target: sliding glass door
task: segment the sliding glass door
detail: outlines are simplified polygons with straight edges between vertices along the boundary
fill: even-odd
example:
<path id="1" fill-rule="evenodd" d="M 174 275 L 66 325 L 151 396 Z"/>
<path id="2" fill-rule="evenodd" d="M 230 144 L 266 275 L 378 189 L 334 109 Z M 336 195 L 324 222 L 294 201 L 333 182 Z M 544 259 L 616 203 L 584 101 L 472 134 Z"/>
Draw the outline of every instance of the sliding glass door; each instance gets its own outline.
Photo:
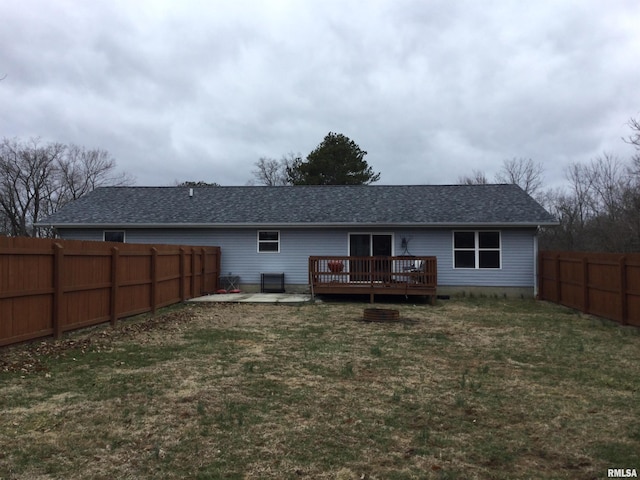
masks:
<path id="1" fill-rule="evenodd" d="M 392 234 L 359 234 L 349 234 L 349 255 L 352 257 L 388 257 L 392 255 Z M 350 263 L 351 281 L 365 281 L 369 279 L 372 267 L 369 259 L 364 259 L 351 258 Z M 382 260 L 375 260 L 373 264 L 374 273 L 381 273 L 386 271 L 390 271 L 390 263 Z"/>

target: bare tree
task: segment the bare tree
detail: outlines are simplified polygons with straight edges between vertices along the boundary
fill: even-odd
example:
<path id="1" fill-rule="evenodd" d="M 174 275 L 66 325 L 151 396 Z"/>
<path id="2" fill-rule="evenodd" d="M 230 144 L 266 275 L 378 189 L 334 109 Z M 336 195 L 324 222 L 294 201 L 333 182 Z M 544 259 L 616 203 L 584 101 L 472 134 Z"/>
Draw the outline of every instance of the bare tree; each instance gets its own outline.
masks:
<path id="1" fill-rule="evenodd" d="M 256 169 L 252 171 L 255 180 L 259 185 L 270 186 L 282 186 L 291 184 L 287 173 L 288 169 L 292 168 L 297 162 L 301 161 L 301 154 L 295 154 L 290 152 L 279 160 L 266 157 L 262 157 L 255 163 Z"/>
<path id="2" fill-rule="evenodd" d="M 481 184 L 488 184 L 489 182 L 484 172 L 474 169 L 471 176 L 458 176 L 458 184 L 470 185 Z"/>
<path id="3" fill-rule="evenodd" d="M 632 134 L 627 137 L 628 138 L 623 138 L 624 141 L 635 146 L 636 148 L 640 150 L 640 120 L 631 117 L 627 124 L 632 130 Z"/>
<path id="4" fill-rule="evenodd" d="M 640 195 L 632 177 L 629 173 L 630 167 L 611 154 L 605 153 L 588 163 L 572 163 L 566 171 L 568 189 L 545 195 L 546 206 L 559 220 L 562 225 L 554 232 L 545 232 L 541 237 L 544 248 L 551 248 L 575 250 L 613 251 L 620 252 L 637 251 L 640 245 Z"/>
<path id="5" fill-rule="evenodd" d="M 580 249 L 580 242 L 583 237 L 584 223 L 580 219 L 580 213 L 574 196 L 566 192 L 566 189 L 559 188 L 548 190 L 541 195 L 540 202 L 561 224 L 557 226 L 542 229 L 539 235 L 540 249 L 573 250 Z"/>
<path id="6" fill-rule="evenodd" d="M 68 146 L 58 143 L 42 144 L 37 137 L 25 142 L 14 139 L 4 139 L 0 145 L 0 225 L 6 234 L 16 236 L 37 236 L 47 233 L 38 231 L 34 224 L 44 217 L 56 211 L 70 201 L 78 198 L 100 185 L 118 185 L 131 184 L 132 180 L 126 175 L 114 175 L 115 163 L 104 150 L 88 150 L 75 146 Z"/>
<path id="7" fill-rule="evenodd" d="M 264 157 L 262 157 L 255 163 L 256 169 L 251 172 L 258 184 L 268 186 L 273 186 L 286 185 L 287 183 L 286 172 L 281 161 L 275 159 Z"/>
<path id="8" fill-rule="evenodd" d="M 632 164 L 628 168 L 628 173 L 632 178 L 636 188 L 640 188 L 640 121 L 631 117 L 627 125 L 632 129 L 632 134 L 625 139 L 623 138 L 624 141 L 634 146 L 637 152 L 632 158 Z"/>
<path id="9" fill-rule="evenodd" d="M 579 206 L 581 218 L 584 221 L 603 215 L 615 219 L 619 216 L 621 202 L 624 192 L 630 187 L 630 179 L 627 174 L 628 170 L 618 158 L 608 153 L 605 153 L 586 164 L 578 163 L 571 164 L 567 171 L 567 178 L 569 182 L 569 187 Z"/>
<path id="10" fill-rule="evenodd" d="M 586 163 L 573 163 L 566 171 L 568 189 L 544 195 L 546 208 L 557 216 L 561 224 L 556 230 L 546 229 L 540 235 L 541 248 L 622 252 L 640 252 L 640 122 L 632 118 L 628 124 L 633 133 L 623 140 L 635 147 L 637 152 L 627 164 L 610 153 L 605 153 Z"/>
<path id="11" fill-rule="evenodd" d="M 593 188 L 592 183 L 593 179 L 586 165 L 578 163 L 572 163 L 566 170 L 565 174 L 569 184 L 569 194 L 572 198 L 572 202 L 576 212 L 576 220 L 581 228 L 583 228 L 587 220 L 593 216 L 595 212 L 595 203 L 593 197 Z"/>
<path id="12" fill-rule="evenodd" d="M 596 210 L 598 214 L 603 214 L 614 220 L 619 219 L 621 214 L 622 199 L 625 191 L 629 189 L 631 185 L 630 178 L 627 174 L 628 170 L 618 158 L 608 153 L 605 153 L 593 160 L 589 166 L 590 177 L 596 203 Z"/>
<path id="13" fill-rule="evenodd" d="M 116 163 L 107 151 L 99 149 L 87 149 L 83 147 L 71 144 L 67 148 L 65 153 L 60 162 L 61 183 L 65 191 L 65 197 L 69 200 L 74 200 L 91 191 L 101 185 L 107 184 L 114 186 L 131 185 L 132 179 L 125 173 L 115 174 Z"/>
<path id="14" fill-rule="evenodd" d="M 34 222 L 38 219 L 47 199 L 46 187 L 56 174 L 57 166 L 57 161 L 64 149 L 63 145 L 54 143 L 41 147 L 38 139 L 33 139 L 27 144 L 5 139 L 0 147 L 0 206 L 10 225 L 9 234 L 16 235 L 35 236 Z"/>
<path id="15" fill-rule="evenodd" d="M 632 251 L 640 251 L 640 121 L 632 117 L 627 124 L 632 129 L 632 134 L 628 137 L 627 142 L 635 146 L 636 153 L 631 159 L 631 163 L 627 168 L 627 172 L 629 183 L 627 190 L 624 195 L 622 201 L 625 214 L 625 219 L 632 231 L 632 237 L 631 241 Z"/>
<path id="16" fill-rule="evenodd" d="M 543 167 L 539 162 L 535 162 L 531 159 L 521 158 L 514 158 L 510 160 L 504 160 L 501 170 L 495 177 L 497 183 L 506 183 L 519 185 L 525 192 L 535 198 L 539 197 L 541 193 L 540 190 L 543 183 Z"/>

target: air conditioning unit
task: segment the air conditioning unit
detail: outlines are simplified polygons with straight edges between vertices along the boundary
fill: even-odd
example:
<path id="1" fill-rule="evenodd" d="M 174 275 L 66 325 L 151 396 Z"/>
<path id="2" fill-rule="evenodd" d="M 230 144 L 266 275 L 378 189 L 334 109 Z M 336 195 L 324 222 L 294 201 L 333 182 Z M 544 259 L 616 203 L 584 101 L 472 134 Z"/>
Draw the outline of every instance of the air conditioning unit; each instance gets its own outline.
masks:
<path id="1" fill-rule="evenodd" d="M 261 293 L 285 293 L 284 280 L 284 273 L 261 273 Z"/>

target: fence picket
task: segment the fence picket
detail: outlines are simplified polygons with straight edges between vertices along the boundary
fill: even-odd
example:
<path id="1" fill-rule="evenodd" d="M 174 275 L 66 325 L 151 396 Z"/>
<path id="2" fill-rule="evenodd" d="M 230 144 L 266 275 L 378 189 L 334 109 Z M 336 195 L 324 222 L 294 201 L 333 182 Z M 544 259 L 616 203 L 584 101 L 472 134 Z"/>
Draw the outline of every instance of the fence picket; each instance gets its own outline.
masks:
<path id="1" fill-rule="evenodd" d="M 629 323 L 628 313 L 627 292 L 627 256 L 622 256 L 619 261 L 620 277 L 620 299 L 621 319 L 623 324 L 626 325 Z"/>
<path id="2" fill-rule="evenodd" d="M 218 287 L 220 259 L 220 248 L 211 246 L 154 245 L 51 239 L 17 238 L 1 238 L 0 245 L 0 294 L 0 346 L 52 335 L 57 339 L 66 331 L 106 322 L 115 325 L 120 318 L 147 311 L 155 312 L 157 308 L 186 300 L 200 294 L 215 292 Z M 206 256 L 213 256 L 212 269 L 205 268 Z M 191 254 L 191 270 L 189 279 L 187 257 Z M 196 265 L 200 253 L 202 258 L 199 270 Z"/>
<path id="3" fill-rule="evenodd" d="M 53 326 L 53 334 L 55 339 L 60 339 L 62 332 L 62 323 L 64 314 L 63 309 L 63 298 L 64 292 L 62 280 L 63 268 L 64 250 L 63 246 L 55 242 L 53 246 L 54 250 L 53 283 L 54 281 L 53 316 L 52 320 Z"/>
<path id="4" fill-rule="evenodd" d="M 156 313 L 157 299 L 158 267 L 157 265 L 158 261 L 158 253 L 157 249 L 152 247 L 150 250 L 151 254 L 150 259 L 151 266 L 150 267 L 151 278 L 150 299 L 151 312 L 154 316 Z"/>
<path id="5" fill-rule="evenodd" d="M 117 324 L 118 316 L 118 298 L 119 276 L 119 272 L 118 268 L 119 262 L 119 249 L 116 247 L 112 247 L 111 252 L 111 285 L 110 308 L 110 323 L 113 327 Z"/>
<path id="6" fill-rule="evenodd" d="M 540 299 L 575 308 L 583 312 L 607 318 L 628 325 L 640 326 L 640 254 L 627 254 L 622 256 L 618 254 L 598 253 L 540 251 L 538 261 L 538 294 Z"/>

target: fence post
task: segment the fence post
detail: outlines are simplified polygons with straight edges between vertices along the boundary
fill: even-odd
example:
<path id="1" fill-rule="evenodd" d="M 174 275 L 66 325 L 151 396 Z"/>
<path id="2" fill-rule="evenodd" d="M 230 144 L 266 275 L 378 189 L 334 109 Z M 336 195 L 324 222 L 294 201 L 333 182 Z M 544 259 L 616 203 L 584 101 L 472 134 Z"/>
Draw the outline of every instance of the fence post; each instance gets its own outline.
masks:
<path id="1" fill-rule="evenodd" d="M 537 277 L 536 279 L 537 285 L 536 300 L 544 300 L 543 289 L 543 252 L 538 251 L 537 256 L 537 269 L 536 273 Z"/>
<path id="2" fill-rule="evenodd" d="M 627 291 L 626 270 L 626 256 L 622 256 L 619 261 L 620 281 L 620 300 L 621 318 L 621 322 L 624 326 L 628 324 L 628 308 L 626 295 Z"/>
<path id="3" fill-rule="evenodd" d="M 203 294 L 210 294 L 214 292 L 213 288 L 212 274 L 211 267 L 213 259 L 211 257 L 211 251 L 203 247 L 204 271 L 205 276 L 204 285 L 204 289 Z"/>
<path id="4" fill-rule="evenodd" d="M 583 286 L 583 312 L 590 313 L 589 298 L 589 272 L 588 274 L 589 264 L 588 257 L 584 256 L 582 260 L 582 266 L 583 270 L 582 274 Z"/>
<path id="5" fill-rule="evenodd" d="M 219 279 L 221 270 L 221 251 L 220 247 L 215 247 L 215 264 L 214 281 L 214 285 L 213 292 L 217 291 L 220 287 L 219 283 Z"/>
<path id="6" fill-rule="evenodd" d="M 157 294 L 157 267 L 158 251 L 154 246 L 151 250 L 151 311 L 154 316 L 156 312 Z"/>
<path id="7" fill-rule="evenodd" d="M 185 248 L 181 247 L 180 249 L 180 256 L 179 265 L 180 273 L 179 271 L 180 279 L 180 297 L 182 302 L 186 302 L 186 283 L 185 285 L 186 279 L 185 252 Z"/>
<path id="8" fill-rule="evenodd" d="M 54 287 L 53 306 L 53 315 L 52 322 L 54 338 L 59 339 L 62 333 L 63 305 L 63 296 L 64 292 L 62 283 L 62 279 L 64 251 L 63 246 L 58 243 L 54 243 L 54 253 L 53 276 Z"/>
<path id="9" fill-rule="evenodd" d="M 204 295 L 206 292 L 205 282 L 206 276 L 206 252 L 204 248 L 201 248 L 201 280 L 200 282 L 201 286 L 200 291 L 200 295 Z"/>
<path id="10" fill-rule="evenodd" d="M 119 250 L 116 246 L 111 249 L 111 287 L 110 310 L 110 322 L 111 326 L 115 326 L 117 322 L 118 318 L 118 314 L 117 310 L 118 306 L 117 300 L 118 294 L 118 280 Z"/>
<path id="11" fill-rule="evenodd" d="M 560 304 L 561 298 L 561 294 L 560 271 L 560 253 L 556 253 L 554 260 L 555 292 L 555 302 Z"/>
<path id="12" fill-rule="evenodd" d="M 196 250 L 195 248 L 191 248 L 191 280 L 190 284 L 191 288 L 190 294 L 190 298 L 194 298 L 196 296 L 195 292 L 196 282 Z"/>

